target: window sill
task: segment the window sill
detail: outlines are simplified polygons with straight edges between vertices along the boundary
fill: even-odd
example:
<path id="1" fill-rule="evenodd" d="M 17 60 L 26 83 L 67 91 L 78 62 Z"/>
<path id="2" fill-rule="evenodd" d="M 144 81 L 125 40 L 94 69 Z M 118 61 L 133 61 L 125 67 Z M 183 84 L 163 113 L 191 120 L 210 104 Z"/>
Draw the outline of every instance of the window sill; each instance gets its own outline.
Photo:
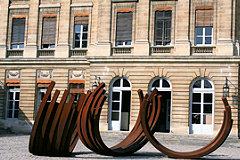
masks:
<path id="1" fill-rule="evenodd" d="M 195 45 L 197 46 L 193 46 L 192 45 L 191 50 L 192 55 L 205 54 L 213 54 L 214 52 L 214 48 L 215 50 L 216 46 L 210 45 Z"/>
<path id="2" fill-rule="evenodd" d="M 70 57 L 80 57 L 88 55 L 87 54 L 88 48 L 74 48 L 76 49 L 71 49 L 70 52 Z"/>

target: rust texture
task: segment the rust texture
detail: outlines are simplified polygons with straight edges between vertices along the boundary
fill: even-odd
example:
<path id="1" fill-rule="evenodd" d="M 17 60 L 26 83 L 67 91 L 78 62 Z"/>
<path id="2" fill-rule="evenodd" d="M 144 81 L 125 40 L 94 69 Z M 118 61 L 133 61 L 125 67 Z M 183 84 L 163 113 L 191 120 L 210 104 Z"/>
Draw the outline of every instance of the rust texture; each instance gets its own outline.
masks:
<path id="1" fill-rule="evenodd" d="M 190 152 L 179 152 L 169 149 L 161 144 L 153 135 L 155 133 L 157 124 L 159 123 L 161 106 L 161 96 L 155 88 L 151 93 L 144 96 L 142 90 L 138 90 L 140 105 L 139 115 L 135 124 L 132 130 L 124 140 L 118 144 L 112 147 L 106 146 L 101 137 L 99 127 L 99 121 L 102 108 L 106 99 L 104 87 L 106 86 L 102 82 L 93 92 L 89 91 L 85 94 L 81 92 L 76 105 L 74 101 L 76 94 L 70 94 L 69 90 L 65 90 L 59 104 L 57 101 L 60 91 L 56 90 L 51 100 L 51 103 L 47 103 L 47 99 L 52 93 L 55 83 L 52 81 L 48 88 L 46 93 L 41 103 L 33 126 L 29 144 L 29 151 L 36 155 L 61 156 L 67 156 L 71 154 L 75 147 L 79 139 L 89 149 L 99 154 L 111 156 L 124 156 L 132 154 L 141 149 L 149 140 L 156 149 L 170 157 L 177 158 L 199 158 L 212 152 L 222 145 L 230 133 L 232 125 L 231 113 L 231 109 L 225 97 L 222 98 L 225 107 L 224 114 L 223 124 L 216 137 L 207 145 L 197 150 Z"/>

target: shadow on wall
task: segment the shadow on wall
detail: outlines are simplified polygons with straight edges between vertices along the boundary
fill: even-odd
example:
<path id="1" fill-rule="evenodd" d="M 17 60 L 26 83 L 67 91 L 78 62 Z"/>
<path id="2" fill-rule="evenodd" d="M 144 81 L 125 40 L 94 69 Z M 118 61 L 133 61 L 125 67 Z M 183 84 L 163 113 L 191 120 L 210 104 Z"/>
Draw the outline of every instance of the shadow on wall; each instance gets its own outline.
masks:
<path id="1" fill-rule="evenodd" d="M 0 129 L 8 130 L 8 131 L 19 134 L 30 134 L 32 129 L 33 123 L 34 122 L 30 121 L 22 111 L 23 110 L 19 109 L 19 118 L 17 119 L 0 119 Z"/>

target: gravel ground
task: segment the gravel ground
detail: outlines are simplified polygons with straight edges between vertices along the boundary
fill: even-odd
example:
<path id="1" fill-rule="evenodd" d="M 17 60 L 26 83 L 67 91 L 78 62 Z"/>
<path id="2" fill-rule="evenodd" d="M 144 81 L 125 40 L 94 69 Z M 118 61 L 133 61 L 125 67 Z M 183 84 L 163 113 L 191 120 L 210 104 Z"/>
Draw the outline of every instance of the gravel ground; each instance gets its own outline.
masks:
<path id="1" fill-rule="evenodd" d="M 71 159 L 132 159 L 171 159 L 166 156 L 155 149 L 151 144 L 152 143 L 147 143 L 142 149 L 131 156 L 121 157 L 117 157 L 105 156 L 99 155 L 93 152 L 88 149 L 79 141 L 71 157 L 45 157 L 37 156 L 33 155 L 28 151 L 29 135 L 2 134 L 0 134 L 0 160 L 8 160 L 12 159 L 23 160 L 36 159 L 41 160 L 50 159 L 55 160 L 62 159 L 60 160 Z M 200 148 L 204 146 L 210 142 L 214 138 L 213 136 L 187 135 L 178 135 L 172 134 L 158 133 L 154 135 L 161 143 L 168 147 L 177 151 L 189 151 Z M 230 136 L 220 148 L 208 155 L 201 158 L 202 159 L 240 159 L 240 140 L 236 137 Z M 112 146 L 116 144 L 121 141 L 124 137 L 128 135 L 128 132 L 102 132 L 101 134 L 104 141 L 108 146 Z"/>

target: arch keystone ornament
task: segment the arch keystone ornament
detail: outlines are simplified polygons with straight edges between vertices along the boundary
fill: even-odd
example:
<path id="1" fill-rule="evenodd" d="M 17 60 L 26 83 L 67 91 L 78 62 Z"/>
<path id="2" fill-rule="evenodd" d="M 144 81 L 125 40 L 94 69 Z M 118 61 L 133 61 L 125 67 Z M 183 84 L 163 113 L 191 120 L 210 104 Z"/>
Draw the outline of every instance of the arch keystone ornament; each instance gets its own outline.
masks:
<path id="1" fill-rule="evenodd" d="M 61 91 L 56 90 L 50 103 L 46 103 L 56 83 L 52 81 L 48 88 L 46 93 L 41 103 L 33 126 L 29 144 L 29 151 L 35 155 L 60 156 L 67 156 L 71 154 L 76 145 L 79 138 L 85 146 L 91 150 L 99 154 L 111 156 L 124 156 L 129 155 L 139 150 L 149 141 L 160 151 L 170 157 L 179 158 L 198 158 L 206 155 L 217 149 L 225 141 L 229 134 L 232 126 L 231 109 L 225 97 L 222 98 L 225 107 L 223 124 L 218 134 L 209 144 L 202 148 L 191 152 L 178 152 L 170 150 L 157 141 L 153 135 L 160 118 L 161 100 L 162 95 L 159 95 L 158 89 L 153 89 L 151 93 L 144 96 L 142 90 L 138 89 L 138 93 L 140 102 L 140 109 L 138 118 L 132 130 L 124 140 L 118 144 L 110 148 L 105 145 L 100 135 L 99 124 L 100 115 L 104 102 L 106 99 L 104 88 L 106 84 L 102 83 L 92 92 L 88 90 L 87 94 L 81 93 L 78 99 L 77 104 L 73 103 L 75 98 L 75 94 L 70 95 L 69 90 L 65 90 L 60 102 L 61 103 L 56 102 L 56 101 Z M 68 94 L 71 98 L 67 101 Z"/>

